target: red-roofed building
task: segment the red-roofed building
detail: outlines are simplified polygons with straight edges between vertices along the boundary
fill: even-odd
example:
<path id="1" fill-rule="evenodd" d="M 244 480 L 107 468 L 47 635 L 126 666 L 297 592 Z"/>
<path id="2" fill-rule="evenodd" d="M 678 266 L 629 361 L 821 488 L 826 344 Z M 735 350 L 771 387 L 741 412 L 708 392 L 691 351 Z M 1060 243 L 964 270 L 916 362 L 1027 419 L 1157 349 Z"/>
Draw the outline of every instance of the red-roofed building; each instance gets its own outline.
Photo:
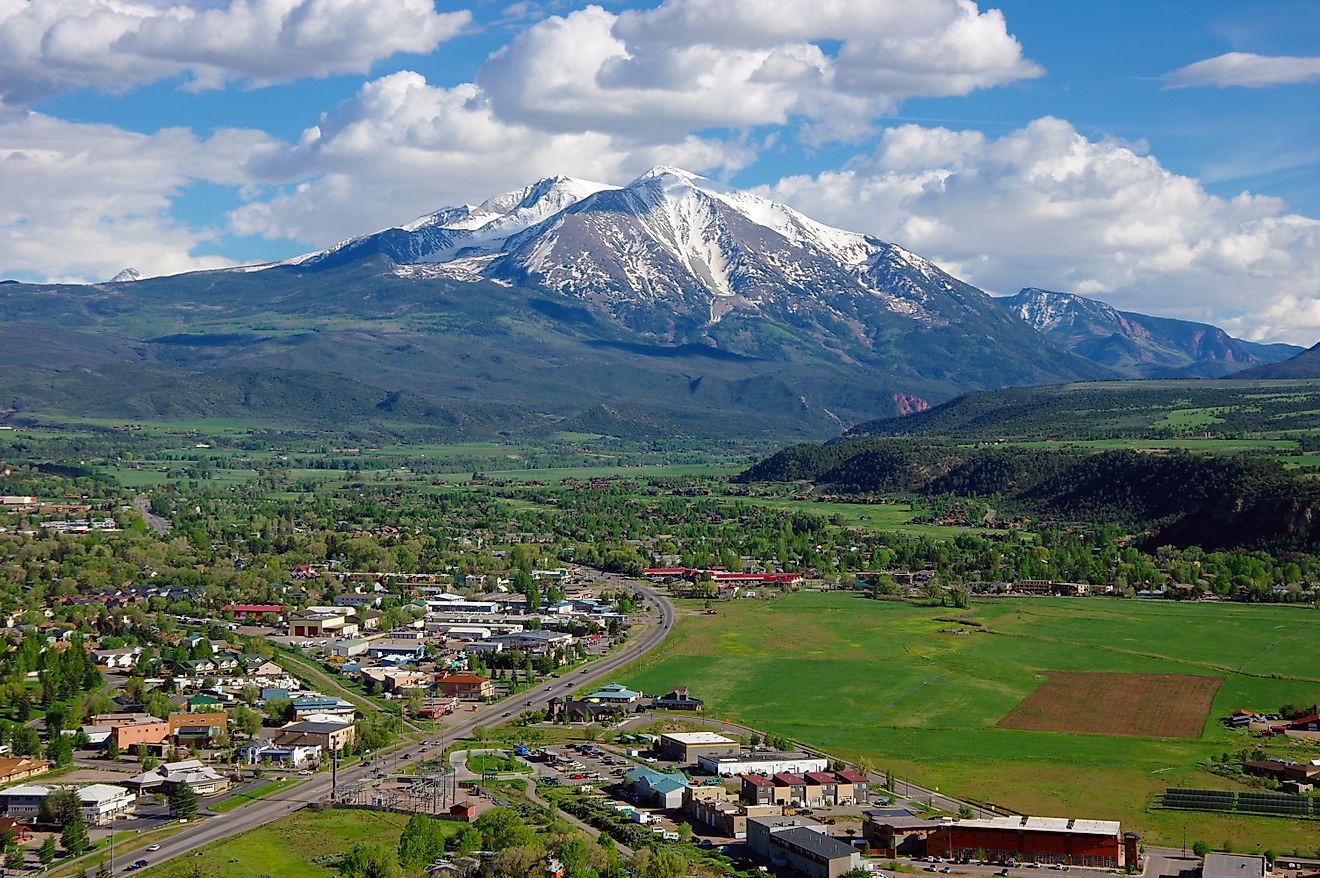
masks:
<path id="1" fill-rule="evenodd" d="M 495 691 L 493 682 L 489 679 L 475 674 L 441 674 L 436 677 L 436 688 L 445 695 L 466 698 L 479 698 L 493 696 Z"/>
<path id="2" fill-rule="evenodd" d="M 813 771 L 802 775 L 808 784 L 807 794 L 810 806 L 826 806 L 836 804 L 838 800 L 837 781 L 836 777 L 831 773 Z"/>
<path id="3" fill-rule="evenodd" d="M 741 778 L 741 787 L 740 794 L 743 801 L 748 804 L 755 805 L 773 804 L 775 800 L 775 783 L 764 775 L 754 774 L 743 774 Z"/>
<path id="4" fill-rule="evenodd" d="M 789 804 L 805 804 L 807 800 L 807 783 L 801 776 L 787 772 L 781 772 L 772 776 L 771 780 L 774 784 L 776 801 Z"/>
<path id="5" fill-rule="evenodd" d="M 849 768 L 834 773 L 837 781 L 836 790 L 837 804 L 859 804 L 867 802 L 869 797 L 869 780 L 862 774 Z"/>
<path id="6" fill-rule="evenodd" d="M 280 605 L 258 604 L 228 604 L 221 609 L 225 612 L 232 612 L 235 618 L 241 620 L 258 619 L 268 614 L 278 617 L 283 614 L 284 608 Z"/>

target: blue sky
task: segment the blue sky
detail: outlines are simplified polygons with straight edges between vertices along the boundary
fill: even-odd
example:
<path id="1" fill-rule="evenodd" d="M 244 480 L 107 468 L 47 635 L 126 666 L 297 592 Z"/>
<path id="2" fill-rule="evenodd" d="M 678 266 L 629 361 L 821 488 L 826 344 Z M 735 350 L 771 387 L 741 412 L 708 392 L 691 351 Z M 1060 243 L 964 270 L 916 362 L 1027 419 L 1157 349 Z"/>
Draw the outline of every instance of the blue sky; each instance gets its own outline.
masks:
<path id="1" fill-rule="evenodd" d="M 460 201 L 473 201 L 559 171 L 621 183 L 656 163 L 680 164 L 778 197 L 819 219 L 899 241 L 995 293 L 1030 285 L 1072 289 L 1139 311 L 1219 321 L 1246 336 L 1311 342 L 1320 332 L 1320 230 L 1320 16 L 1311 2 L 969 3 L 964 0 L 833 0 L 811 5 L 759 0 L 654 0 L 644 3 L 433 3 L 421 0 L 251 0 L 241 11 L 233 0 L 149 0 L 160 14 L 101 22 L 106 0 L 50 0 L 0 19 L 0 156 L 0 188 L 18 196 L 1 211 L 0 275 L 28 279 L 101 279 L 128 265 L 157 273 L 284 258 Z"/>

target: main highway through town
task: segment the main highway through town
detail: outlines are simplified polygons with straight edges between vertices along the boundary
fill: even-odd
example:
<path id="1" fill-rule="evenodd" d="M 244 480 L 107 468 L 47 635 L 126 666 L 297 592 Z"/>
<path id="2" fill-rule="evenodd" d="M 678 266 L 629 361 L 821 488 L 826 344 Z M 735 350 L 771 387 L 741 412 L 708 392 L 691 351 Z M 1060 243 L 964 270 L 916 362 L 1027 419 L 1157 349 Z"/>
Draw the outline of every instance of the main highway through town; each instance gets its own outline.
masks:
<path id="1" fill-rule="evenodd" d="M 552 698 L 569 695 L 586 684 L 604 677 L 658 646 L 669 635 L 675 620 L 674 607 L 667 598 L 651 586 L 639 581 L 603 574 L 606 585 L 612 587 L 626 586 L 643 595 L 647 626 L 639 638 L 626 640 L 621 648 L 566 676 L 547 681 L 535 689 L 451 717 L 452 721 L 424 743 L 443 746 L 471 735 L 478 726 L 498 724 L 514 713 L 545 708 Z M 250 803 L 224 815 L 202 819 L 182 832 L 159 842 L 160 848 L 145 856 L 152 866 L 193 852 L 204 846 L 266 824 L 301 808 L 329 800 L 332 782 L 330 773 L 319 773 L 313 778 L 278 794 Z M 372 776 L 372 768 L 359 764 L 338 770 L 338 782 L 343 788 Z M 408 748 L 409 752 L 398 759 L 398 768 L 427 757 Z M 124 856 L 121 861 L 131 860 L 134 856 Z"/>

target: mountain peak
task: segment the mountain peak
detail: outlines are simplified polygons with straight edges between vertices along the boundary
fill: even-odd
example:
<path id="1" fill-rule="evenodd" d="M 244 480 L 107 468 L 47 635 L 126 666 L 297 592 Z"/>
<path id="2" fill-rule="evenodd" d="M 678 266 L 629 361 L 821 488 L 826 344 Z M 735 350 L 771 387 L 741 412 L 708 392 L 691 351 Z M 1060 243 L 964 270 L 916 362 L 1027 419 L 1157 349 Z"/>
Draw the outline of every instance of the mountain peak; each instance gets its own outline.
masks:
<path id="1" fill-rule="evenodd" d="M 674 166 L 658 165 L 645 172 L 635 179 L 631 185 L 638 184 L 650 180 L 668 177 L 691 183 L 699 180 L 709 182 L 708 180 L 700 175 Z"/>
<path id="2" fill-rule="evenodd" d="M 1134 377 L 1218 377 L 1247 365 L 1278 362 L 1296 351 L 1288 346 L 1262 345 L 1235 339 L 1217 327 L 1205 324 L 1120 311 L 1109 304 L 1072 293 L 1029 287 L 1002 301 L 1012 312 L 1059 346 Z"/>
<path id="3" fill-rule="evenodd" d="M 141 272 L 134 268 L 129 267 L 122 270 L 113 277 L 110 281 L 112 283 L 119 283 L 136 281 L 142 278 Z"/>

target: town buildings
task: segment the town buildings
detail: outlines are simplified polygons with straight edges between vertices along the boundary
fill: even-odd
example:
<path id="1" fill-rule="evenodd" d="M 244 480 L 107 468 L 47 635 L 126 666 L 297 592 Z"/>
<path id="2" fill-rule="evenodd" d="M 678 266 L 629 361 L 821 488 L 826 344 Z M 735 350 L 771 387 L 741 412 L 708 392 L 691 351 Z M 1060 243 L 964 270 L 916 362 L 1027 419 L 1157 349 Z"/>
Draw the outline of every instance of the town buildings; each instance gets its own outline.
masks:
<path id="1" fill-rule="evenodd" d="M 747 846 L 755 856 L 774 867 L 791 870 L 810 878 L 840 878 L 853 869 L 861 867 L 861 858 L 856 848 L 826 834 L 824 826 L 802 817 L 771 816 L 767 817 L 749 817 L 747 821 Z"/>
<path id="2" fill-rule="evenodd" d="M 695 764 L 700 756 L 737 755 L 741 750 L 738 742 L 713 732 L 674 732 L 661 734 L 656 748 L 659 753 L 682 764 Z"/>

